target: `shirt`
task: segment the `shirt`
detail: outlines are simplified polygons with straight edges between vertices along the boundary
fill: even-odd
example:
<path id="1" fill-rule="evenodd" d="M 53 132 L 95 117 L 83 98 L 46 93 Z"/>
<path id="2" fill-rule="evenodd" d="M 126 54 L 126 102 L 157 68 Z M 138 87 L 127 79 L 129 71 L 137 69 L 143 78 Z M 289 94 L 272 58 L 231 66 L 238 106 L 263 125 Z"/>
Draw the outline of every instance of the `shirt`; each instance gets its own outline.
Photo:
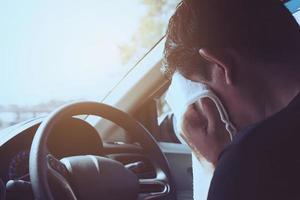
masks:
<path id="1" fill-rule="evenodd" d="M 300 199 L 300 94 L 297 95 L 287 107 L 272 116 L 261 122 L 251 126 L 240 132 L 231 144 L 222 152 L 211 183 L 208 196 L 208 200 L 270 200 Z"/>

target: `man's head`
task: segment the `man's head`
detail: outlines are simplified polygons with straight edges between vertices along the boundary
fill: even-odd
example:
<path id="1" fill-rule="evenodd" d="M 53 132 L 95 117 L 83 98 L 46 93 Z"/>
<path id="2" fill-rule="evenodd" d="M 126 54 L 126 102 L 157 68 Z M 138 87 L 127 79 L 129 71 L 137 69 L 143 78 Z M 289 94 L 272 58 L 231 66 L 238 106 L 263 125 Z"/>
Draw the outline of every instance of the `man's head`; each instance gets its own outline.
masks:
<path id="1" fill-rule="evenodd" d="M 289 12 L 279 0 L 183 0 L 178 6 L 170 20 L 166 37 L 165 52 L 165 70 L 168 75 L 177 70 L 188 78 L 197 81 L 202 82 L 210 86 L 222 100 L 229 112 L 233 121 L 239 128 L 262 119 L 279 109 L 284 102 L 283 97 L 273 102 L 269 101 L 275 94 L 274 89 L 286 90 L 278 85 L 270 85 L 289 76 L 292 86 L 298 77 L 293 78 L 290 74 L 299 74 L 299 64 L 300 40 L 300 33 L 298 24 Z"/>

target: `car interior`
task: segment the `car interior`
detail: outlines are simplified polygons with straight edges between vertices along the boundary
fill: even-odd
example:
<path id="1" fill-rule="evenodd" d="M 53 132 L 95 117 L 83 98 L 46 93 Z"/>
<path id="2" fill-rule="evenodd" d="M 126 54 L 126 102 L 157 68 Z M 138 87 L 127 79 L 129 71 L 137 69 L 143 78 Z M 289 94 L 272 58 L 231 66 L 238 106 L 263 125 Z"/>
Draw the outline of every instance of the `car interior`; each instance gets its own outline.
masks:
<path id="1" fill-rule="evenodd" d="M 193 199 L 193 179 L 191 155 L 191 151 L 187 145 L 181 143 L 175 132 L 172 112 L 164 99 L 167 90 L 170 82 L 161 72 L 164 38 L 162 38 L 106 96 L 102 101 L 82 101 L 69 103 L 64 105 L 47 115 L 33 118 L 4 129 L 0 131 L 0 199 L 12 200 L 17 199 L 113 199 L 169 199 L 186 200 Z M 300 0 L 287 1 L 286 5 L 300 24 Z"/>

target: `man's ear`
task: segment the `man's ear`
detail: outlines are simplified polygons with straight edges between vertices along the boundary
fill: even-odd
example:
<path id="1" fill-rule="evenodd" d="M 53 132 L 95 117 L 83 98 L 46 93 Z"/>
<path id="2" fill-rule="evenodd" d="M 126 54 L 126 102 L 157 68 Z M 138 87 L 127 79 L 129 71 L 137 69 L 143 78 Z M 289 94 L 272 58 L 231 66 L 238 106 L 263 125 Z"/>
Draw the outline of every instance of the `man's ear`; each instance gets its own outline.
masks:
<path id="1" fill-rule="evenodd" d="M 227 84 L 232 85 L 233 83 L 233 77 L 232 73 L 233 61 L 232 57 L 228 53 L 224 48 L 222 52 L 222 49 L 203 48 L 202 47 L 199 51 L 200 55 L 209 62 L 216 65 L 216 66 L 221 68 L 221 69 L 224 73 L 225 77 L 224 77 Z"/>

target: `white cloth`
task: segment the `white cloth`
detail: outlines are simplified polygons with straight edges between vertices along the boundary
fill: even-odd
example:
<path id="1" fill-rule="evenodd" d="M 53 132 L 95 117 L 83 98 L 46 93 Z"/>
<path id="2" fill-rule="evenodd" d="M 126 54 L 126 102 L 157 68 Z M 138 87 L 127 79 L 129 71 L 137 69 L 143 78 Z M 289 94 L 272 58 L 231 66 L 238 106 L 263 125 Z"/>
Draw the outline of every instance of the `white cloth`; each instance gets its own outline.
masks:
<path id="1" fill-rule="evenodd" d="M 220 117 L 226 128 L 229 134 L 231 141 L 233 136 L 236 131 L 234 125 L 230 122 L 229 117 L 223 105 L 218 97 L 205 85 L 201 83 L 192 81 L 187 79 L 177 72 L 173 75 L 171 84 L 167 92 L 165 99 L 168 104 L 173 112 L 175 117 L 173 122 L 174 126 L 175 132 L 179 140 L 184 144 L 186 144 L 185 140 L 180 136 L 181 130 L 181 125 L 183 116 L 186 111 L 188 106 L 194 103 L 200 99 L 206 97 L 210 98 L 215 104 L 219 112 Z M 200 163 L 196 156 L 193 152 L 192 155 L 193 179 L 193 192 L 194 200 L 202 200 L 207 199 L 207 196 L 211 179 L 213 174 L 213 167 L 207 162 L 203 161 Z"/>
<path id="2" fill-rule="evenodd" d="M 236 129 L 232 123 L 230 122 L 229 117 L 227 113 L 225 108 L 218 97 L 214 93 L 213 91 L 209 89 L 206 85 L 199 82 L 195 82 L 187 79 L 177 72 L 173 75 L 171 84 L 168 89 L 165 99 L 168 104 L 173 112 L 176 120 L 176 127 L 177 132 L 181 132 L 181 128 L 182 118 L 188 106 L 194 103 L 200 99 L 207 97 L 211 99 L 215 104 L 219 112 L 220 117 L 226 128 L 230 136 L 231 141 L 233 136 L 236 131 Z"/>

